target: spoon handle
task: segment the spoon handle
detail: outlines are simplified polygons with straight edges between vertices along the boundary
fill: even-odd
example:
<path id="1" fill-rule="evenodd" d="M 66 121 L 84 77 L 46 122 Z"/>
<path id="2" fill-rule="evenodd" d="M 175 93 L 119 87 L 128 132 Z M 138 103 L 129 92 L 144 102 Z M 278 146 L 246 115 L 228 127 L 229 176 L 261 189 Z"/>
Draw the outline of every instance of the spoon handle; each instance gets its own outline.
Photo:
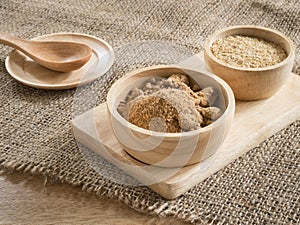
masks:
<path id="1" fill-rule="evenodd" d="M 22 39 L 11 35 L 0 32 L 0 44 L 8 45 L 9 46 L 19 50 L 27 53 L 26 49 L 28 41 Z"/>

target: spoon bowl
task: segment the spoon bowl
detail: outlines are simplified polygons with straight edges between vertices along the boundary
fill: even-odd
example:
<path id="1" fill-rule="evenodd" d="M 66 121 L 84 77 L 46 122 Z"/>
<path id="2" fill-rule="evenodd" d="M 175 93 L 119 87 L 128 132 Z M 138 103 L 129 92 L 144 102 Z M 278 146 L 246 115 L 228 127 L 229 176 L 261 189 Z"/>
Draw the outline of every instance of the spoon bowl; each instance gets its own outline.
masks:
<path id="1" fill-rule="evenodd" d="M 28 56 L 41 65 L 49 69 L 61 72 L 69 72 L 81 68 L 90 58 L 92 54 L 92 49 L 88 46 L 82 43 L 59 41 L 34 41 L 21 39 L 7 34 L 0 33 L 0 43 L 7 45 L 21 51 Z"/>

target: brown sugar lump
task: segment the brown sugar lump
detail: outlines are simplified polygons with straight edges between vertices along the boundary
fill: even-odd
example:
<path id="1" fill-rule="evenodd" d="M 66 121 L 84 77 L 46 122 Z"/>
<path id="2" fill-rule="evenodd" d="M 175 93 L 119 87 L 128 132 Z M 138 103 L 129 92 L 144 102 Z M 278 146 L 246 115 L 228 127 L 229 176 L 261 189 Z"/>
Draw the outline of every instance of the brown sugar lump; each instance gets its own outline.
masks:
<path id="1" fill-rule="evenodd" d="M 201 100 L 198 95 L 194 92 L 188 84 L 189 84 L 189 80 L 187 76 L 186 75 L 174 74 L 175 75 L 171 75 L 167 80 L 174 82 L 178 87 L 180 89 L 186 92 L 193 100 L 196 105 L 198 105 L 201 101 Z"/>
<path id="2" fill-rule="evenodd" d="M 190 83 L 188 76 L 183 74 L 175 74 L 171 75 L 168 79 L 168 80 L 172 80 L 176 82 L 177 83 L 183 83 L 187 85 L 191 84 Z"/>
<path id="3" fill-rule="evenodd" d="M 195 92 L 197 96 L 195 97 L 198 99 L 199 103 L 202 107 L 206 107 L 214 105 L 214 104 L 218 97 L 216 92 L 214 88 L 210 87 L 206 87 L 199 91 Z"/>
<path id="4" fill-rule="evenodd" d="M 204 107 L 212 106 L 215 102 L 217 98 L 218 97 L 216 92 L 212 87 L 208 87 L 201 89 L 199 85 L 200 84 L 193 84 L 192 87 L 189 86 L 190 82 L 188 77 L 185 75 L 175 74 L 171 76 L 166 80 L 170 80 L 176 83 L 177 84 L 179 89 L 184 90 L 189 96 L 193 98 L 195 105 L 200 105 Z"/>
<path id="5" fill-rule="evenodd" d="M 128 121 L 136 125 L 145 129 L 162 132 L 176 133 L 184 131 L 189 131 L 197 129 L 201 127 L 202 117 L 195 107 L 194 103 L 187 93 L 182 90 L 178 89 L 162 89 L 158 91 L 151 95 L 141 96 L 137 98 L 133 101 L 129 103 L 128 108 Z"/>
<path id="6" fill-rule="evenodd" d="M 196 106 L 196 108 L 201 115 L 205 118 L 209 119 L 213 121 L 217 119 L 222 115 L 222 111 L 219 108 L 215 107 L 205 107 L 205 108 L 200 106 Z"/>
<path id="7" fill-rule="evenodd" d="M 212 54 L 220 60 L 230 65 L 239 67 L 248 68 L 259 68 L 271 66 L 281 62 L 288 57 L 284 49 L 274 43 L 261 38 L 239 35 L 231 35 L 217 40 L 212 44 L 211 49 Z"/>

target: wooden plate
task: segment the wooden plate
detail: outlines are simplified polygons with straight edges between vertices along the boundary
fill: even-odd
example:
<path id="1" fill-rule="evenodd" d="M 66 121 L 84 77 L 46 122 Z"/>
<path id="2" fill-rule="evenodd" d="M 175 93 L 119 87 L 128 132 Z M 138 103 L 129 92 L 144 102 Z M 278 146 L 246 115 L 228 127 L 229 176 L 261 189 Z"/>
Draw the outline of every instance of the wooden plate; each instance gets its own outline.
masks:
<path id="1" fill-rule="evenodd" d="M 6 68 L 9 74 L 14 78 L 24 84 L 36 88 L 56 90 L 61 89 L 70 89 L 85 84 L 94 80 L 106 73 L 112 66 L 114 59 L 114 53 L 112 47 L 105 41 L 90 35 L 75 33 L 56 33 L 35 38 L 35 40 L 42 40 L 48 41 L 52 40 L 57 41 L 67 41 L 83 43 L 91 47 L 93 51 L 92 56 L 88 62 L 80 69 L 66 73 L 54 71 L 41 66 L 18 50 L 11 51 L 5 61 Z"/>

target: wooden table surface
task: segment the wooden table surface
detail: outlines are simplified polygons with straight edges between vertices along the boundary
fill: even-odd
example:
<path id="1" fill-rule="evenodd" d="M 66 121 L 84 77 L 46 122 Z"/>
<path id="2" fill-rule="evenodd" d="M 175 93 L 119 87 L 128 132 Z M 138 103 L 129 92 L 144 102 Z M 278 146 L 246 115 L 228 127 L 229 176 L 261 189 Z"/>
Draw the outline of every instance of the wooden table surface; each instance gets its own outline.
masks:
<path id="1" fill-rule="evenodd" d="M 163 218 L 159 218 L 155 216 L 151 216 L 140 213 L 133 210 L 123 203 L 115 199 L 110 199 L 106 197 L 98 197 L 94 195 L 83 192 L 80 188 L 71 186 L 57 181 L 49 181 L 45 182 L 45 178 L 41 176 L 19 173 L 14 173 L 0 170 L 0 224 L 123 224 L 190 224 L 171 217 Z"/>

